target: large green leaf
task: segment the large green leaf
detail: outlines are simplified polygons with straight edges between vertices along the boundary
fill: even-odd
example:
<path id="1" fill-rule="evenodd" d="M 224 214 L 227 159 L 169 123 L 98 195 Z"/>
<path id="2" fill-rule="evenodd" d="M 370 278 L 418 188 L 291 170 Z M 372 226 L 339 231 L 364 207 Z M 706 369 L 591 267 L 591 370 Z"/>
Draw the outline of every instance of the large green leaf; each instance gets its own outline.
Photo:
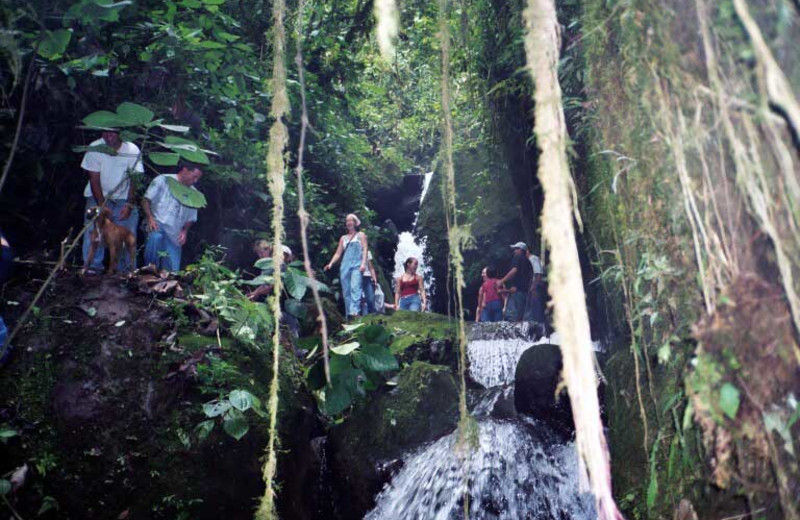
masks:
<path id="1" fill-rule="evenodd" d="M 331 385 L 325 386 L 325 409 L 327 414 L 332 415 L 337 415 L 344 411 L 353 401 L 357 396 L 364 394 L 364 383 L 366 379 L 365 373 L 359 369 L 350 368 L 332 377 Z"/>
<path id="2" fill-rule="evenodd" d="M 304 296 L 311 281 L 311 280 L 303 276 L 297 274 L 291 270 L 287 270 L 283 275 L 284 283 L 287 291 L 291 297 L 297 300 L 301 300 Z"/>
<path id="3" fill-rule="evenodd" d="M 222 401 L 214 401 L 207 403 L 203 404 L 203 411 L 207 418 L 213 418 L 221 415 L 227 412 L 231 407 L 230 403 L 224 400 Z"/>
<path id="4" fill-rule="evenodd" d="M 173 166 L 177 165 L 180 159 L 180 155 L 176 153 L 164 152 L 150 152 L 148 155 L 149 159 L 155 164 L 161 166 Z"/>
<path id="5" fill-rule="evenodd" d="M 116 111 L 122 119 L 130 122 L 134 125 L 145 125 L 149 123 L 153 120 L 154 114 L 152 111 L 143 106 L 129 102 L 124 102 L 117 107 Z"/>
<path id="6" fill-rule="evenodd" d="M 342 385 L 331 385 L 326 387 L 325 388 L 325 410 L 328 415 L 337 415 L 343 412 L 353 401 L 353 395 Z"/>
<path id="7" fill-rule="evenodd" d="M 182 204 L 189 207 L 198 209 L 206 207 L 207 203 L 205 196 L 200 192 L 179 182 L 174 177 L 167 177 L 167 184 L 172 195 Z"/>
<path id="8" fill-rule="evenodd" d="M 359 333 L 366 343 L 373 343 L 387 346 L 390 340 L 390 335 L 386 328 L 377 324 L 372 324 L 359 331 Z"/>
<path id="9" fill-rule="evenodd" d="M 360 347 L 360 344 L 357 342 L 350 342 L 347 343 L 331 347 L 331 351 L 341 356 L 345 356 L 352 353 Z"/>
<path id="10" fill-rule="evenodd" d="M 364 344 L 362 348 L 353 354 L 354 360 L 354 364 L 358 367 L 368 371 L 380 372 L 400 369 L 397 361 L 388 348 L 377 344 Z"/>
<path id="11" fill-rule="evenodd" d="M 72 147 L 73 152 L 82 153 L 92 151 L 98 152 L 110 155 L 116 155 L 116 150 L 109 146 L 103 143 L 103 144 L 92 146 L 78 146 Z"/>
<path id="12" fill-rule="evenodd" d="M 207 154 L 208 150 L 201 149 L 197 144 L 190 140 L 175 136 L 170 135 L 165 137 L 164 142 L 160 144 L 180 154 L 181 157 L 189 161 L 200 164 L 211 164 Z"/>
<path id="13" fill-rule="evenodd" d="M 50 60 L 54 60 L 60 57 L 65 51 L 70 41 L 72 34 L 70 30 L 64 29 L 60 29 L 55 31 L 47 31 L 39 44 L 38 53 L 43 57 Z"/>
<path id="14" fill-rule="evenodd" d="M 225 432 L 238 441 L 249 431 L 249 425 L 247 421 L 244 417 L 240 417 L 230 417 L 225 419 L 223 423 L 223 428 Z"/>
<path id="15" fill-rule="evenodd" d="M 86 126 L 100 129 L 109 128 L 117 128 L 133 126 L 135 125 L 127 121 L 122 118 L 116 113 L 105 110 L 101 110 L 88 115 L 83 120 L 83 122 Z"/>
<path id="16" fill-rule="evenodd" d="M 243 412 L 249 409 L 253 406 L 255 400 L 253 395 L 246 390 L 236 389 L 229 394 L 228 400 L 233 407 Z"/>

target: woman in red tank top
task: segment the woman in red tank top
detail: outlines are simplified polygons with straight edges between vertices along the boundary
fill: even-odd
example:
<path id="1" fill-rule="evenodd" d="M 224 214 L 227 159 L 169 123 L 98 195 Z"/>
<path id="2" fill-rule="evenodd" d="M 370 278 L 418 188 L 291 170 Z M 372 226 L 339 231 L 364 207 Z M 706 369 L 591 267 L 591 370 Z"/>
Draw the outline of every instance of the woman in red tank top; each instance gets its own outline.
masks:
<path id="1" fill-rule="evenodd" d="M 502 289 L 498 287 L 498 281 L 493 267 L 485 267 L 481 273 L 483 281 L 478 294 L 478 306 L 476 310 L 476 322 L 498 322 L 503 320 L 503 304 Z"/>
<path id="2" fill-rule="evenodd" d="M 396 280 L 395 298 L 398 310 L 406 310 L 419 312 L 425 310 L 427 305 L 426 293 L 424 289 L 424 281 L 422 276 L 417 274 L 418 262 L 414 257 L 409 257 L 404 263 L 405 271 Z"/>

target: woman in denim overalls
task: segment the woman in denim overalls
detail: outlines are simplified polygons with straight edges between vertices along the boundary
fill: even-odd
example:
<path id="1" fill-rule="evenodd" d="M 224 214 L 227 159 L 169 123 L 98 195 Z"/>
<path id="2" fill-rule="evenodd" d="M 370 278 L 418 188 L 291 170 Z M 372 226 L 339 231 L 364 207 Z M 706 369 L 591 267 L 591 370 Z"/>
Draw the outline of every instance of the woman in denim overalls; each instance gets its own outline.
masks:
<path id="1" fill-rule="evenodd" d="M 348 214 L 345 221 L 347 234 L 340 237 L 337 249 L 331 261 L 324 268 L 325 272 L 330 269 L 342 258 L 340 269 L 340 279 L 342 286 L 342 292 L 345 305 L 345 312 L 348 319 L 356 318 L 360 313 L 363 278 L 363 274 L 367 267 L 367 243 L 366 234 L 357 230 L 361 222 L 355 214 Z"/>

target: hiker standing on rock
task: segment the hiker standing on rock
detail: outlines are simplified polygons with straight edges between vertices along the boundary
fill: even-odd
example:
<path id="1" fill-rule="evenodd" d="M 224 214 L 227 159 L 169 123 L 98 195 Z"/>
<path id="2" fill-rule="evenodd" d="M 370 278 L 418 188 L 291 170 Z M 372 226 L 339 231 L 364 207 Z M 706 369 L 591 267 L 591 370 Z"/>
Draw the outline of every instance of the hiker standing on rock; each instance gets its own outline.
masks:
<path id="1" fill-rule="evenodd" d="M 323 269 L 329 271 L 341 258 L 340 279 L 345 307 L 345 313 L 348 320 L 353 319 L 360 314 L 361 306 L 361 297 L 363 290 L 363 280 L 364 274 L 367 269 L 368 247 L 366 234 L 358 230 L 361 223 L 356 214 L 347 214 L 345 221 L 347 233 L 340 237 L 336 251 L 330 262 Z"/>
<path id="2" fill-rule="evenodd" d="M 526 255 L 527 249 L 527 245 L 523 242 L 519 242 L 510 246 L 513 251 L 513 256 L 510 269 L 506 275 L 496 284 L 498 288 L 505 284 L 509 289 L 506 317 L 506 321 L 519 322 L 523 321 L 525 314 L 526 302 L 531 285 L 533 276 L 533 271 L 532 266 Z"/>
<path id="3" fill-rule="evenodd" d="M 173 192 L 181 186 L 170 186 L 171 181 L 196 191 L 194 186 L 203 175 L 202 165 L 182 160 L 177 174 L 163 174 L 156 177 L 149 186 L 142 201 L 142 207 L 147 219 L 148 235 L 144 255 L 146 264 L 153 264 L 159 269 L 174 271 L 180 270 L 182 247 L 186 242 L 189 227 L 197 220 L 197 209 L 183 204 Z"/>

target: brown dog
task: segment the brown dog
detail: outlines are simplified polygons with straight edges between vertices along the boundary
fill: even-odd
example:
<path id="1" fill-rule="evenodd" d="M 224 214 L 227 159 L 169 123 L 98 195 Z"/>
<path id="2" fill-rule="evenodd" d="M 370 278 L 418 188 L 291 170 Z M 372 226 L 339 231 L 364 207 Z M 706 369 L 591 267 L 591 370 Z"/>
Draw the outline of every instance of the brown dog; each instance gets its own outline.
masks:
<path id="1" fill-rule="evenodd" d="M 96 218 L 94 226 L 90 230 L 90 248 L 86 263 L 83 268 L 84 273 L 88 268 L 89 264 L 94 257 L 97 246 L 102 243 L 108 248 L 110 255 L 107 274 L 114 274 L 118 263 L 118 257 L 124 245 L 130 257 L 130 266 L 134 265 L 136 249 L 136 239 L 132 232 L 123 226 L 114 223 L 111 219 L 112 214 L 110 208 L 100 208 L 96 206 L 87 210 L 87 219 Z"/>

